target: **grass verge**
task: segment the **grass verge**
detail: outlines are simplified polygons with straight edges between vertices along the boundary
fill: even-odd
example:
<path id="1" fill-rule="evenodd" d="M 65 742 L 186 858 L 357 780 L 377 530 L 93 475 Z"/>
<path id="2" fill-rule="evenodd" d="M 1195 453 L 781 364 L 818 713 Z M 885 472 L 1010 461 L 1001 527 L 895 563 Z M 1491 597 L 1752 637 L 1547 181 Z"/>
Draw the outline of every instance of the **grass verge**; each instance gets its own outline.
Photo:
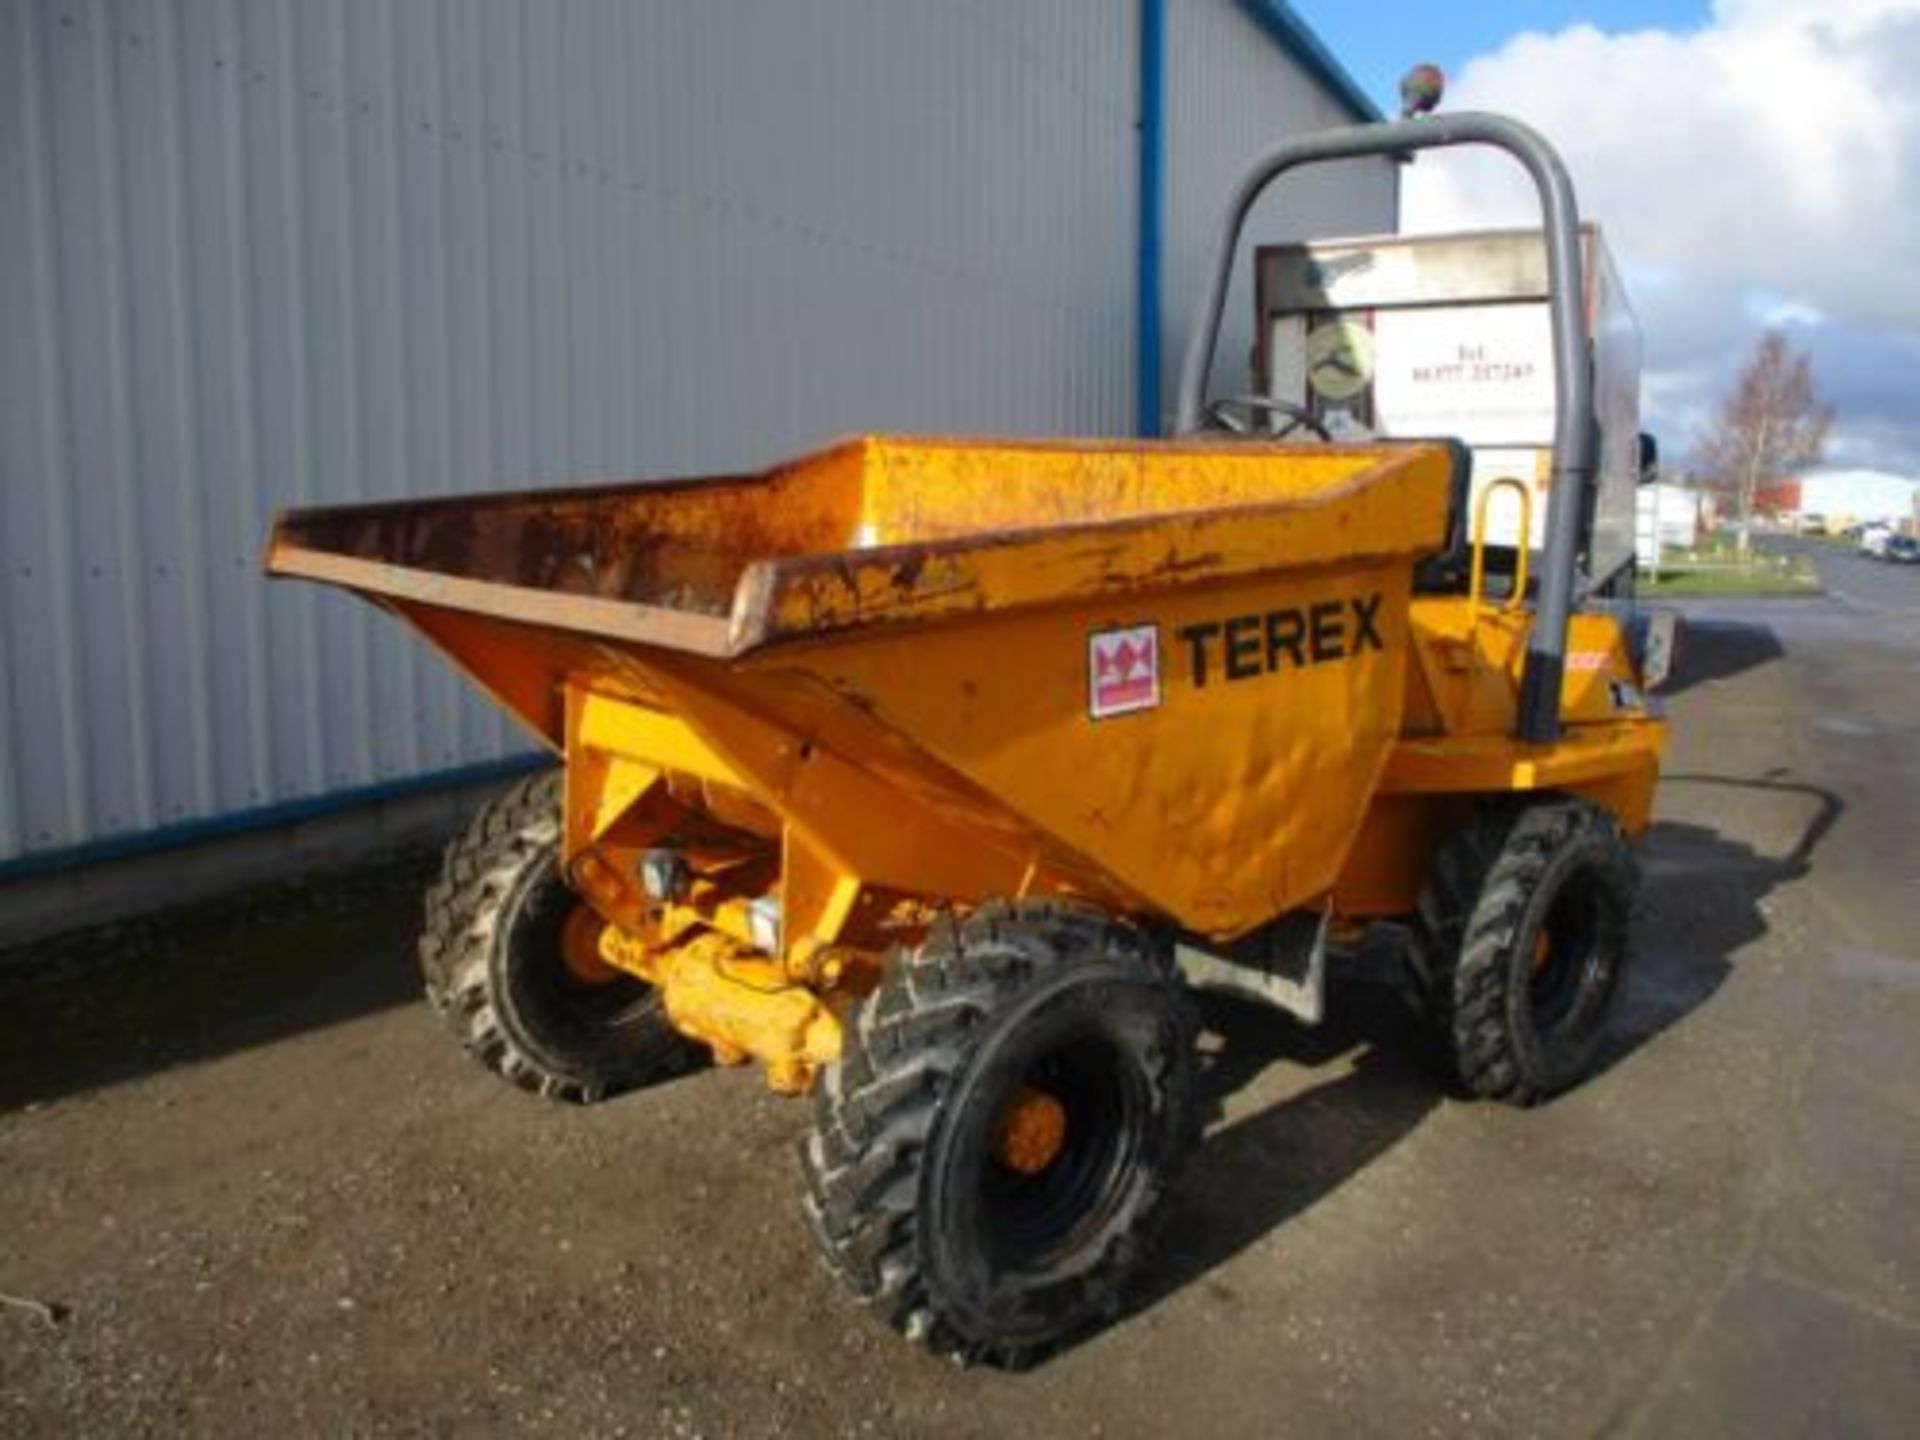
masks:
<path id="1" fill-rule="evenodd" d="M 1684 561 L 1662 564 L 1658 579 L 1643 572 L 1637 581 L 1636 592 L 1646 598 L 1674 598 L 1704 596 L 1744 596 L 1777 597 L 1813 596 L 1822 590 L 1812 563 L 1803 555 L 1784 556 L 1760 556 L 1745 564 L 1690 564 Z"/>

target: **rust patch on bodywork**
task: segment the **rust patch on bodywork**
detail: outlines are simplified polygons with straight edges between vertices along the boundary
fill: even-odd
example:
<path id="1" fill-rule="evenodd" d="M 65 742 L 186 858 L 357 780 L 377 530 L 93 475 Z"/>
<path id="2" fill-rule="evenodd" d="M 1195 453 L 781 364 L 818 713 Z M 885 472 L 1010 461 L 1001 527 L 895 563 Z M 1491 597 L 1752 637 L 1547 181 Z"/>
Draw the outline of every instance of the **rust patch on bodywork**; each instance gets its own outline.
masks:
<path id="1" fill-rule="evenodd" d="M 1284 565 L 1350 558 L 1355 533 L 1370 537 L 1362 552 L 1419 551 L 1440 544 L 1446 461 L 1434 447 L 929 440 L 867 436 L 756 474 L 287 512 L 275 526 L 268 569 L 344 585 L 364 592 L 626 640 L 647 640 L 709 654 L 735 654 L 776 640 L 1227 578 Z"/>

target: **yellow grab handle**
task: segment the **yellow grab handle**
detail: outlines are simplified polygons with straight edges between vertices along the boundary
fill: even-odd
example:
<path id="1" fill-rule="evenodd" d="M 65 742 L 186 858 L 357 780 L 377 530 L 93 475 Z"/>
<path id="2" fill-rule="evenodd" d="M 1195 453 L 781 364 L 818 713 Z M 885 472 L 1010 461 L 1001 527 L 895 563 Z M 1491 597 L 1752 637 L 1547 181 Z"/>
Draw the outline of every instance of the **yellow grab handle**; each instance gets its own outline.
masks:
<path id="1" fill-rule="evenodd" d="M 1504 608 L 1511 610 L 1520 608 L 1524 603 L 1529 572 L 1531 528 L 1531 490 L 1527 483 L 1514 477 L 1503 477 L 1490 482 L 1481 492 L 1475 507 L 1470 576 L 1470 603 L 1473 613 L 1477 615 L 1483 592 L 1485 537 L 1489 502 L 1495 491 L 1510 487 L 1518 494 L 1521 505 L 1515 581 Z"/>

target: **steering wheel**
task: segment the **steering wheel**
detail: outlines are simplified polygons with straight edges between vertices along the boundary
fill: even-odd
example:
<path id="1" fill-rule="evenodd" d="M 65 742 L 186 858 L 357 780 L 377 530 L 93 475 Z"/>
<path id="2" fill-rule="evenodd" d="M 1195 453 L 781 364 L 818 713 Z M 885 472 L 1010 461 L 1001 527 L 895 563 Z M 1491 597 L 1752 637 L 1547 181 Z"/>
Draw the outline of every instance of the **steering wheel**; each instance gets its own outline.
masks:
<path id="1" fill-rule="evenodd" d="M 1270 435 L 1261 434 L 1261 438 L 1284 439 L 1298 429 L 1306 429 L 1322 441 L 1331 442 L 1332 436 L 1324 424 L 1305 407 L 1293 402 L 1275 397 L 1247 394 L 1219 398 L 1209 403 L 1206 409 L 1207 418 L 1219 428 L 1236 435 L 1251 436 L 1257 433 L 1251 421 L 1256 414 L 1284 416 L 1288 423 Z M 1245 411 L 1245 419 L 1235 414 L 1236 410 Z"/>

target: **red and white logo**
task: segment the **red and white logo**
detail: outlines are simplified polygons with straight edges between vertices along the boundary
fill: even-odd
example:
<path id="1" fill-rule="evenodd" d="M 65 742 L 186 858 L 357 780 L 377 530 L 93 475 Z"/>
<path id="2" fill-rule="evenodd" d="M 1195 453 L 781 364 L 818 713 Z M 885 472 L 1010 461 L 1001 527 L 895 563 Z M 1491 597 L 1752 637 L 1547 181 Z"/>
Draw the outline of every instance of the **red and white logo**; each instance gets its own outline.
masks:
<path id="1" fill-rule="evenodd" d="M 1157 627 L 1151 624 L 1096 632 L 1089 635 L 1088 679 L 1089 683 L 1089 714 L 1094 720 L 1159 706 L 1161 698 Z"/>

